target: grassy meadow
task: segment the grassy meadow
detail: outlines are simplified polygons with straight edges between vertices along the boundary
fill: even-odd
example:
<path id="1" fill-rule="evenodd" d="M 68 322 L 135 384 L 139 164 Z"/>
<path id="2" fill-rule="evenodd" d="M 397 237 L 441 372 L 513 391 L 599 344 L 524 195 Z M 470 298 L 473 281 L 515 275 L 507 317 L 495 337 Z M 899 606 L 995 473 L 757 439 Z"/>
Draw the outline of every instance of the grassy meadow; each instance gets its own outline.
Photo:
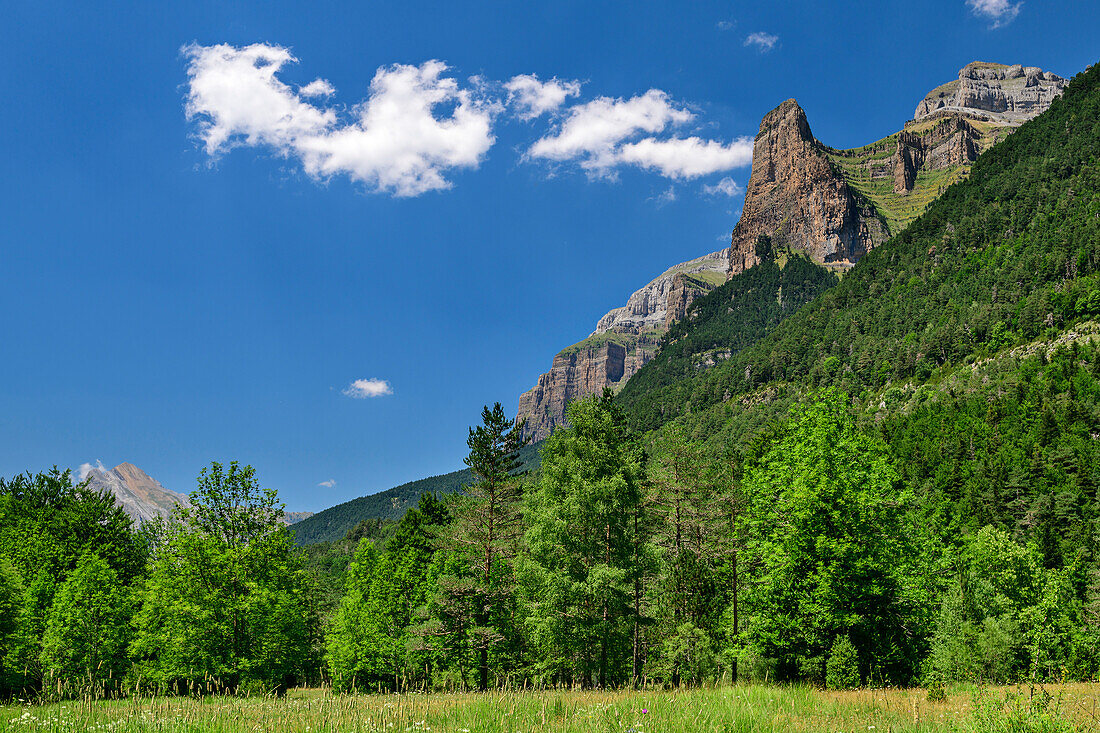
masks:
<path id="1" fill-rule="evenodd" d="M 1038 687 L 948 688 L 945 700 L 932 703 L 923 689 L 889 690 L 824 691 L 805 686 L 740 686 L 706 689 L 623 691 L 519 691 L 508 693 L 334 695 L 326 690 L 295 690 L 283 698 L 204 698 L 156 697 L 106 701 L 78 700 L 45 705 L 18 703 L 0 707 L 0 731 L 211 731 L 215 732 L 262 731 L 427 731 L 468 733 L 506 731 L 619 731 L 637 733 L 693 731 L 844 731 L 1084 731 L 1096 730 L 1100 706 L 1100 685 L 1093 683 Z"/>

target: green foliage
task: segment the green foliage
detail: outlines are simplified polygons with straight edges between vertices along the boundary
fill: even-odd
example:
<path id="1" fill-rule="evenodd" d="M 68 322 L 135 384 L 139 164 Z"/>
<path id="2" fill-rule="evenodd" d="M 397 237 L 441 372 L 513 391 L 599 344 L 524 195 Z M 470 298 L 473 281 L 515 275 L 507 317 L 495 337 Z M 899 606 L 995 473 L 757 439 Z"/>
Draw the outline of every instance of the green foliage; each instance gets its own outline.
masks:
<path id="1" fill-rule="evenodd" d="M 191 493 L 192 507 L 178 509 L 163 545 L 157 551 L 134 624 L 137 632 L 131 647 L 141 678 L 157 686 L 179 689 L 254 690 L 279 691 L 303 676 L 312 662 L 312 644 L 316 626 L 311 584 L 303 572 L 286 529 L 280 522 L 281 508 L 274 490 L 261 490 L 250 467 L 232 463 L 227 470 L 216 462 L 200 476 L 198 491 Z"/>
<path id="2" fill-rule="evenodd" d="M 346 592 L 326 640 L 330 670 L 334 688 L 339 690 L 370 689 L 385 679 L 387 686 L 394 685 L 399 667 L 400 638 L 403 620 L 400 610 L 400 592 L 394 577 L 392 562 L 388 555 L 379 556 L 370 540 L 362 540 L 348 571 Z"/>
<path id="3" fill-rule="evenodd" d="M 861 683 L 860 669 L 858 652 L 847 635 L 843 635 L 836 638 L 829 652 L 826 662 L 826 668 L 825 683 L 827 688 L 837 690 L 857 688 Z"/>
<path id="4" fill-rule="evenodd" d="M 448 547 L 470 564 L 471 572 L 458 576 L 446 576 L 440 580 L 440 592 L 454 596 L 443 604 L 453 609 L 456 605 L 469 604 L 472 623 L 464 626 L 468 639 L 462 641 L 476 651 L 478 658 L 478 689 L 485 690 L 489 686 L 489 654 L 499 650 L 513 627 L 511 569 L 509 562 L 515 555 L 522 531 L 520 505 L 522 485 L 515 474 L 523 466 L 518 455 L 524 444 L 523 427 L 507 417 L 499 401 L 491 411 L 486 405 L 482 413 L 482 425 L 470 428 L 467 442 L 470 452 L 465 461 L 473 473 L 474 481 L 463 489 L 463 500 L 455 504 L 453 522 L 446 538 Z"/>
<path id="5" fill-rule="evenodd" d="M 785 266 L 780 266 L 767 238 L 762 238 L 766 255 L 758 265 L 734 276 L 729 282 L 693 302 L 686 317 L 672 326 L 663 338 L 657 355 L 633 376 L 620 391 L 619 400 L 633 427 L 656 427 L 678 411 L 681 401 L 690 397 L 690 387 L 708 364 L 721 362 L 758 341 L 775 328 L 786 317 L 838 282 L 834 274 L 803 257 L 789 255 Z"/>
<path id="6" fill-rule="evenodd" d="M 24 473 L 10 480 L 0 479 L 0 555 L 6 556 L 25 579 L 35 578 L 42 571 L 62 581 L 86 555 L 94 552 L 107 561 L 125 584 L 142 573 L 146 557 L 144 544 L 134 532 L 132 519 L 116 504 L 111 493 L 100 493 L 89 487 L 86 482 L 74 485 L 69 471 L 53 470 L 36 474 Z"/>
<path id="7" fill-rule="evenodd" d="M 706 632 L 689 621 L 677 627 L 675 633 L 664 640 L 662 657 L 665 665 L 663 672 L 667 679 L 675 679 L 685 684 L 696 685 L 710 680 L 714 677 L 718 667 L 713 641 Z"/>
<path id="8" fill-rule="evenodd" d="M 780 676 L 823 679 L 827 652 L 837 635 L 847 635 L 866 656 L 862 669 L 873 659 L 881 672 L 896 680 L 906 680 L 914 660 L 909 656 L 904 600 L 900 591 L 905 555 L 900 539 L 903 516 L 896 500 L 899 483 L 883 443 L 859 431 L 849 413 L 844 394 L 830 390 L 811 406 L 797 410 L 774 442 L 745 468 L 744 487 L 749 500 L 746 558 L 753 574 L 748 642 L 777 661 Z"/>
<path id="9" fill-rule="evenodd" d="M 131 518 L 115 504 L 113 496 L 95 491 L 85 483 L 73 485 L 70 472 L 55 468 L 48 472 L 20 474 L 10 481 L 0 478 L 0 558 L 5 558 L 26 587 L 26 595 L 17 614 L 19 628 L 5 643 L 4 656 L 0 662 L 6 672 L 0 682 L 0 688 L 15 689 L 38 688 L 42 682 L 42 643 L 55 593 L 84 558 L 96 553 L 108 565 L 122 586 L 129 586 L 143 574 L 149 545 L 145 538 L 134 530 Z"/>
<path id="10" fill-rule="evenodd" d="M 128 668 L 127 647 L 130 635 L 129 620 L 132 614 L 130 590 L 121 585 L 117 574 L 110 565 L 95 553 L 81 559 L 74 571 L 59 588 L 51 606 L 43 638 L 42 661 L 48 682 L 59 680 L 70 685 L 77 684 L 83 691 L 107 692 L 117 685 Z"/>
<path id="11" fill-rule="evenodd" d="M 18 671 L 18 662 L 15 652 L 22 621 L 25 598 L 25 591 L 22 579 L 19 573 L 6 557 L 0 556 L 0 696 L 7 696 L 17 687 L 22 678 Z"/>

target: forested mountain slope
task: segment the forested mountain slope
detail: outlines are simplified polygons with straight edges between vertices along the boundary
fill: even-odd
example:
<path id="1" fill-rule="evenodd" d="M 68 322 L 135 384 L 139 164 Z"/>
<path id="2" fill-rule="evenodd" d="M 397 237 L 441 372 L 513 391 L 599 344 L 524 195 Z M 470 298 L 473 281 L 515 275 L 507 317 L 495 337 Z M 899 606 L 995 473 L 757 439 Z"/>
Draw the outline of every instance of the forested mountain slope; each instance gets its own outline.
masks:
<path id="1" fill-rule="evenodd" d="M 764 339 L 719 364 L 673 381 L 638 374 L 655 385 L 651 390 L 624 389 L 620 401 L 635 429 L 652 429 L 683 413 L 715 409 L 728 415 L 741 408 L 737 398 L 769 385 L 837 386 L 851 394 L 913 379 L 926 380 L 936 369 L 1058 332 L 1075 322 L 1100 314 L 1100 151 L 1100 72 L 1094 67 L 1078 75 L 1051 108 L 978 158 L 968 179 L 951 187 L 901 234 L 864 256 L 839 284 L 786 320 Z M 690 327 L 704 328 L 704 321 L 696 319 Z"/>
<path id="2" fill-rule="evenodd" d="M 632 404 L 642 396 L 673 385 L 692 376 L 699 370 L 720 363 L 763 337 L 777 326 L 780 321 L 838 282 L 838 276 L 801 254 L 789 251 L 773 252 L 770 240 L 762 237 L 758 245 L 760 264 L 736 274 L 722 286 L 695 302 L 685 319 L 673 325 L 662 339 L 657 355 L 626 383 L 621 394 L 625 404 Z"/>
<path id="3" fill-rule="evenodd" d="M 373 494 L 348 501 L 317 513 L 293 525 L 297 543 L 301 545 L 341 540 L 357 525 L 364 520 L 385 519 L 399 520 L 411 506 L 415 506 L 421 494 L 428 493 L 440 496 L 455 493 L 472 481 L 472 474 L 468 468 L 449 473 L 417 480 Z M 537 466 L 539 443 L 524 446 L 520 454 L 523 470 L 529 470 Z"/>

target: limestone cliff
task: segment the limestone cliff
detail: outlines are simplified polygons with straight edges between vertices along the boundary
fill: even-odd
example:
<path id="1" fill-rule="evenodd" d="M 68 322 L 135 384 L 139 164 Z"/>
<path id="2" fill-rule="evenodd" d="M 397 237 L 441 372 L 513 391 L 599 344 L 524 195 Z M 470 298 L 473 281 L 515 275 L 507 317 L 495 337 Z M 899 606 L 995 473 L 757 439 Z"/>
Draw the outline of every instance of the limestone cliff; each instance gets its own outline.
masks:
<path id="1" fill-rule="evenodd" d="M 870 202 L 854 193 L 829 158 L 824 147 L 812 136 L 804 110 L 791 98 L 764 116 L 755 139 L 751 171 L 741 217 L 732 234 L 729 271 L 730 276 L 757 264 L 756 243 L 760 235 L 770 236 L 775 244 L 804 252 L 817 262 L 843 269 L 851 266 L 868 250 L 885 240 L 888 230 Z"/>
<path id="2" fill-rule="evenodd" d="M 1038 68 L 982 62 L 972 62 L 960 70 L 958 78 L 931 91 L 918 105 L 914 114 L 914 120 L 919 121 L 932 115 L 948 112 L 960 112 L 991 121 L 1018 125 L 1047 109 L 1055 98 L 1061 94 L 1067 82 L 1064 78 Z"/>
<path id="3" fill-rule="evenodd" d="M 867 251 L 904 228 L 950 185 L 968 175 L 971 162 L 1025 121 L 1045 111 L 1064 88 L 1067 80 L 1038 68 L 974 62 L 961 69 L 957 79 L 934 89 L 918 105 L 914 117 L 901 131 L 863 147 L 840 151 L 823 145 L 814 138 L 802 109 L 790 99 L 765 116 L 755 141 L 752 166 L 742 216 L 731 236 L 730 276 L 756 264 L 755 241 L 762 234 L 809 254 L 815 261 L 840 270 L 851 266 Z"/>
<path id="4" fill-rule="evenodd" d="M 595 331 L 586 339 L 560 352 L 554 357 L 550 371 L 540 376 L 535 386 L 520 396 L 517 419 L 526 421 L 526 435 L 533 440 L 543 440 L 556 427 L 566 423 L 566 406 L 574 400 L 602 392 L 605 386 L 617 389 L 655 355 L 661 337 L 671 324 L 682 318 L 693 301 L 723 282 L 728 265 L 727 250 L 722 250 L 670 268 L 629 297 L 626 304 L 607 313 L 598 321 Z"/>

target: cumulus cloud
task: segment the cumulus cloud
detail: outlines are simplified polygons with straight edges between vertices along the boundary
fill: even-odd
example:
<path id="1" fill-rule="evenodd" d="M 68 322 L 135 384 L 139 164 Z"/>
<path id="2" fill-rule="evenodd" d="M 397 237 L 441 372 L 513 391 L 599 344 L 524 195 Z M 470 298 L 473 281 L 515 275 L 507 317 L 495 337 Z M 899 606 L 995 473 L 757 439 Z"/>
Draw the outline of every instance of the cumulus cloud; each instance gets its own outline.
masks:
<path id="1" fill-rule="evenodd" d="M 327 97 L 333 95 L 336 91 L 332 84 L 326 80 L 319 78 L 299 89 L 299 95 L 306 98 L 315 97 Z"/>
<path id="2" fill-rule="evenodd" d="M 740 195 L 744 193 L 744 189 L 731 178 L 727 176 L 719 180 L 716 184 L 703 186 L 703 192 L 708 195 L 713 196 L 724 195 L 722 196 L 732 197 Z"/>
<path id="3" fill-rule="evenodd" d="M 618 156 L 621 161 L 649 170 L 656 170 L 666 177 L 676 179 L 688 179 L 751 164 L 753 143 L 751 138 L 740 138 L 726 145 L 713 140 L 703 140 L 698 137 L 678 138 L 659 140 L 651 137 L 622 145 Z"/>
<path id="4" fill-rule="evenodd" d="M 330 489 L 335 487 L 337 483 L 335 479 L 328 479 L 330 480 L 323 481 L 318 484 L 318 487 L 330 488 Z"/>
<path id="5" fill-rule="evenodd" d="M 343 390 L 343 394 L 349 397 L 360 399 L 379 397 L 393 394 L 392 386 L 386 380 L 374 378 L 355 380 Z"/>
<path id="6" fill-rule="evenodd" d="M 79 466 L 76 477 L 78 482 L 83 482 L 93 470 L 97 470 L 106 473 L 108 470 L 98 458 L 96 464 L 84 463 Z"/>
<path id="7" fill-rule="evenodd" d="M 562 81 L 555 77 L 545 82 L 540 81 L 536 74 L 515 76 L 503 85 L 508 94 L 508 102 L 515 110 L 519 119 L 532 120 L 544 114 L 557 111 L 569 97 L 577 97 L 580 93 L 580 83 L 576 81 Z"/>
<path id="8" fill-rule="evenodd" d="M 989 20 L 992 28 L 999 28 L 1012 22 L 1018 15 L 1023 2 L 1017 2 L 1013 3 L 1008 0 L 967 0 L 967 5 L 976 16 L 983 17 Z"/>
<path id="9" fill-rule="evenodd" d="M 657 172 L 670 179 L 689 179 L 751 163 L 752 139 L 742 138 L 728 144 L 696 137 L 660 139 L 654 135 L 693 120 L 695 116 L 690 110 L 672 103 L 664 91 L 652 89 L 644 94 L 627 100 L 604 97 L 571 107 L 564 120 L 554 132 L 540 139 L 528 150 L 527 157 L 559 162 L 575 161 L 593 177 L 614 177 L 618 166 L 629 165 Z"/>
<path id="10" fill-rule="evenodd" d="M 582 168 L 594 175 L 609 175 L 617 164 L 620 143 L 638 133 L 660 133 L 669 126 L 686 123 L 694 117 L 690 111 L 674 106 L 663 91 L 652 89 L 644 94 L 627 100 L 600 97 L 590 102 L 572 107 L 564 121 L 555 132 L 536 141 L 528 151 L 528 156 L 561 162 L 579 159 Z"/>
<path id="11" fill-rule="evenodd" d="M 343 174 L 375 191 L 408 197 L 452 186 L 443 174 L 455 168 L 476 168 L 493 143 L 492 121 L 500 106 L 443 75 L 448 66 L 436 59 L 416 66 L 398 64 L 377 69 L 366 99 L 351 109 L 351 120 L 340 119 L 335 109 L 318 106 L 305 100 L 329 95 L 332 85 L 319 79 L 296 92 L 278 78 L 278 72 L 286 65 L 297 61 L 285 47 L 258 43 L 241 48 L 221 44 L 213 46 L 190 45 L 182 50 L 189 61 L 186 117 L 197 122 L 198 136 L 212 158 L 238 146 L 267 146 L 283 157 L 299 159 L 307 175 L 322 181 Z M 443 106 L 450 112 L 437 118 L 436 108 Z"/>
<path id="12" fill-rule="evenodd" d="M 745 40 L 743 45 L 747 47 L 752 46 L 757 47 L 760 52 L 765 53 L 772 50 L 779 40 L 778 36 L 764 32 L 755 32 L 748 35 Z"/>
<path id="13" fill-rule="evenodd" d="M 736 27 L 736 21 L 726 20 L 717 22 L 716 26 L 719 30 L 726 31 L 731 30 Z"/>

